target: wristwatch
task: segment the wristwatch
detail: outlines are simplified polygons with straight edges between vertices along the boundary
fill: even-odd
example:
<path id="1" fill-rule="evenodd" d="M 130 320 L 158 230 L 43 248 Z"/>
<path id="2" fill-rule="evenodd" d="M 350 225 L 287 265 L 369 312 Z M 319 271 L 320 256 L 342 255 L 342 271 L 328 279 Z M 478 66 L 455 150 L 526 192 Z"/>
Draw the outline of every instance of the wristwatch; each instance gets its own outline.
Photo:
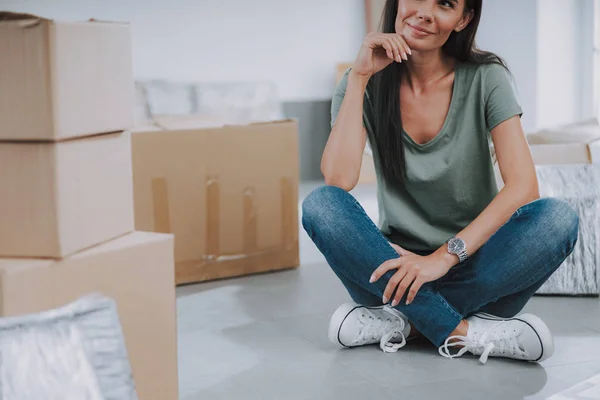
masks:
<path id="1" fill-rule="evenodd" d="M 458 256 L 460 262 L 467 260 L 468 256 L 466 249 L 466 242 L 462 239 L 455 236 L 446 241 L 448 246 L 447 251 L 451 254 Z"/>

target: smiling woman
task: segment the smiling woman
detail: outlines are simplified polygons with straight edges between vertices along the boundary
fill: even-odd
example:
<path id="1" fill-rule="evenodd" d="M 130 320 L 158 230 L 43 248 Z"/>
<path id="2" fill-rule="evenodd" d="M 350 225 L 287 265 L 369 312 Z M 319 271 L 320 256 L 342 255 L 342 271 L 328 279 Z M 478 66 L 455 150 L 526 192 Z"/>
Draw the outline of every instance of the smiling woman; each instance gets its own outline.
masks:
<path id="1" fill-rule="evenodd" d="M 482 11 L 482 0 L 386 0 L 382 16 L 382 32 L 369 32 L 354 62 L 337 87 L 332 104 L 332 129 L 320 164 L 327 185 L 312 192 L 303 203 L 302 224 L 355 302 L 341 305 L 331 318 L 329 336 L 333 342 L 346 347 L 378 342 L 384 351 L 396 351 L 406 343 L 406 336 L 421 333 L 439 348 L 442 355 L 452 358 L 450 346 L 465 347 L 457 355 L 470 351 L 486 362 L 488 356 L 500 356 L 535 362 L 547 359 L 553 352 L 553 338 L 542 319 L 530 314 L 517 315 L 541 285 L 552 275 L 574 248 L 578 230 L 578 216 L 565 202 L 554 199 L 539 199 L 536 173 L 520 120 L 523 111 L 517 101 L 507 67 L 499 56 L 476 48 L 475 39 Z M 375 225 L 349 191 L 356 185 L 367 140 L 371 145 L 378 183 L 379 226 Z M 493 143 L 505 187 L 497 192 L 489 141 Z"/>

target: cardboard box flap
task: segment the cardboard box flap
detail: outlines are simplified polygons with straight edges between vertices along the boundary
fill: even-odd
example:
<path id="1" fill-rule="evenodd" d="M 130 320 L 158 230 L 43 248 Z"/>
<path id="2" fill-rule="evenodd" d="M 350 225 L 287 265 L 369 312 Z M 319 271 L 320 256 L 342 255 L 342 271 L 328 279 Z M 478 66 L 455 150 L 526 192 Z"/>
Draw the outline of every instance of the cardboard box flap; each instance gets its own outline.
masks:
<path id="1" fill-rule="evenodd" d="M 133 234 L 129 234 L 122 236 L 116 240 L 109 241 L 71 256 L 72 259 L 76 259 L 79 257 L 85 257 L 97 254 L 118 251 L 124 248 L 135 248 L 139 246 L 144 246 L 168 239 L 172 235 L 147 232 L 140 232 L 138 231 Z"/>
<path id="2" fill-rule="evenodd" d="M 20 27 L 24 29 L 30 28 L 38 25 L 44 21 L 49 21 L 49 20 L 32 14 L 11 12 L 5 11 L 0 11 L 0 24 L 5 23 L 3 24 L 10 23 Z"/>
<path id="3" fill-rule="evenodd" d="M 10 21 L 31 20 L 47 20 L 47 19 L 31 14 L 25 13 L 21 13 L 6 11 L 0 11 L 0 22 Z"/>
<path id="4" fill-rule="evenodd" d="M 225 125 L 225 121 L 221 118 L 215 117 L 196 115 L 158 115 L 153 117 L 152 124 L 160 129 L 167 130 L 198 129 L 208 129 L 221 127 Z"/>
<path id="5" fill-rule="evenodd" d="M 153 125 L 161 129 L 166 130 L 204 129 L 210 129 L 228 127 L 260 126 L 269 125 L 278 125 L 293 122 L 297 122 L 297 120 L 292 118 L 280 119 L 281 120 L 258 121 L 236 124 L 227 121 L 223 118 L 215 116 L 199 115 L 158 115 L 153 117 Z"/>
<path id="6" fill-rule="evenodd" d="M 54 20 L 31 14 L 6 11 L 0 11 L 0 23 L 10 21 L 33 21 L 34 26 L 35 25 L 42 21 L 52 22 Z M 78 21 L 78 23 L 87 23 L 91 22 L 95 23 L 116 24 L 120 24 L 129 25 L 125 22 L 111 21 L 99 20 L 91 18 L 86 21 Z M 27 27 L 32 25 L 26 24 L 22 27 Z"/>
<path id="7" fill-rule="evenodd" d="M 297 119 L 293 118 L 285 118 L 285 119 L 266 121 L 258 121 L 248 124 L 248 126 L 262 125 L 266 125 L 281 124 L 292 122 L 293 123 L 297 123 Z"/>

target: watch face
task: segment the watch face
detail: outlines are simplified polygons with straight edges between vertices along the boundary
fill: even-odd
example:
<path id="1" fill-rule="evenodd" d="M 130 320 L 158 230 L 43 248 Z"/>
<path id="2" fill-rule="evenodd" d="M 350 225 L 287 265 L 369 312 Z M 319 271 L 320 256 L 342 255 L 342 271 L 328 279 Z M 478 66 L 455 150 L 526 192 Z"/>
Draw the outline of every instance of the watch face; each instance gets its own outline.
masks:
<path id="1" fill-rule="evenodd" d="M 466 248 L 466 244 L 463 239 L 458 238 L 454 238 L 448 242 L 448 250 L 453 254 L 458 254 L 465 250 Z"/>

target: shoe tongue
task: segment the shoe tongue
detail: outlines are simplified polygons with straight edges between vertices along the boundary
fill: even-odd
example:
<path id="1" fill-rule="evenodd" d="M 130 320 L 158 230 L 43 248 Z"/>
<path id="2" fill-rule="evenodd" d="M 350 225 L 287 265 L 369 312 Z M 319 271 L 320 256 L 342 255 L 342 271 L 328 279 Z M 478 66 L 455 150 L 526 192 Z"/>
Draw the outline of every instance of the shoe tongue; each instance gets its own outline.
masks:
<path id="1" fill-rule="evenodd" d="M 374 319 L 373 323 L 377 323 L 389 326 L 398 320 L 402 320 L 400 314 L 384 310 L 383 308 L 379 309 L 369 309 L 370 314 Z"/>
<path id="2" fill-rule="evenodd" d="M 478 335 L 478 339 L 480 339 L 482 334 L 487 333 L 486 342 L 508 341 L 512 343 L 516 340 L 518 347 L 521 351 L 527 351 L 522 342 L 523 341 L 518 340 L 518 331 L 516 339 L 512 332 L 512 327 L 509 321 L 499 324 L 493 328 L 499 335 L 495 335 L 490 331 L 488 331 L 489 327 L 481 321 L 475 319 L 473 329 L 474 327 L 473 331 L 477 331 Z M 510 333 L 508 336 L 503 335 L 500 333 L 504 330 Z M 502 326 L 505 324 L 510 326 Z"/>
<path id="3" fill-rule="evenodd" d="M 376 310 L 375 313 L 375 317 L 381 317 L 385 322 L 387 318 L 395 322 L 397 320 L 402 321 L 404 325 L 403 330 L 395 335 L 392 339 L 394 341 L 400 341 L 404 338 L 404 339 L 408 338 L 411 329 L 410 325 L 406 321 L 406 317 L 400 312 L 392 308 L 388 308 L 386 312 L 384 309 Z"/>

